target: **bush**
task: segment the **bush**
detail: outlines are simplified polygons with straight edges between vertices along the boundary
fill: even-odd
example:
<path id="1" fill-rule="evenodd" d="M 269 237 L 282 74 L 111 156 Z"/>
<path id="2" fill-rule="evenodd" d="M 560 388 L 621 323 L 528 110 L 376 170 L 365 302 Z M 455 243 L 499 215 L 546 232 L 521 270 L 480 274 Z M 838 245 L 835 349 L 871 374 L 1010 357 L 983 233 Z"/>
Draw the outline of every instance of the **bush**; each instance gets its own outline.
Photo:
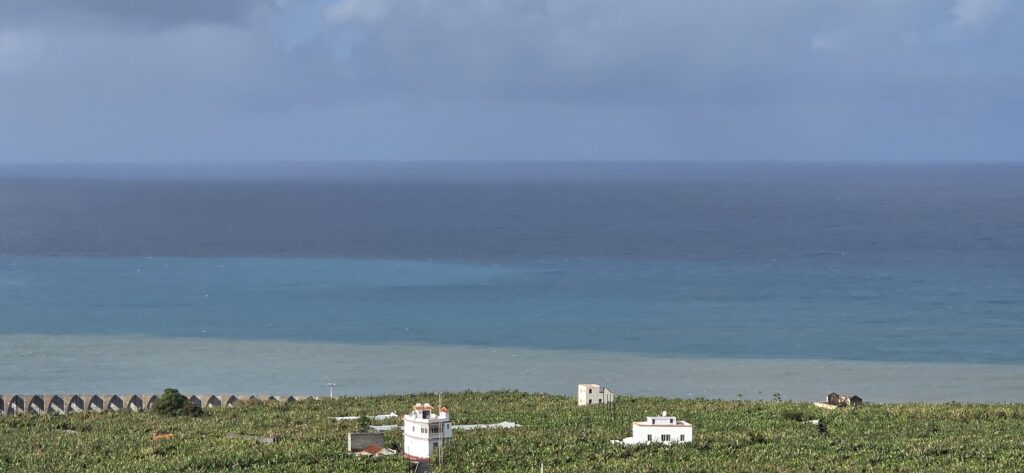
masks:
<path id="1" fill-rule="evenodd" d="M 799 422 L 804 420 L 803 413 L 798 411 L 792 410 L 786 410 L 781 412 L 780 417 L 785 420 L 790 420 Z"/>
<path id="2" fill-rule="evenodd" d="M 184 396 L 177 389 L 167 388 L 154 405 L 154 410 L 159 414 L 169 416 L 188 416 L 197 417 L 203 414 L 201 407 L 193 404 L 188 397 Z"/>
<path id="3" fill-rule="evenodd" d="M 763 444 L 768 443 L 768 438 L 764 433 L 758 432 L 748 431 L 747 434 L 748 439 L 751 444 Z"/>

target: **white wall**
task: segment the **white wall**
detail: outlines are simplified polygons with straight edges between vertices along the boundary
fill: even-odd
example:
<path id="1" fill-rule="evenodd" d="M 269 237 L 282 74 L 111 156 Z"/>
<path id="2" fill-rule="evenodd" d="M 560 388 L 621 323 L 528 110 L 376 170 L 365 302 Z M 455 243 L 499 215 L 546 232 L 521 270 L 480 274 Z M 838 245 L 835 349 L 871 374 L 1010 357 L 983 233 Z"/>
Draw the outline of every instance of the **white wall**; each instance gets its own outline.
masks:
<path id="1" fill-rule="evenodd" d="M 403 426 L 404 441 L 403 449 L 405 454 L 421 458 L 429 458 L 434 450 L 433 443 L 436 442 L 440 445 L 448 438 L 452 436 L 451 423 L 434 421 L 433 425 L 438 428 L 438 432 L 434 433 L 430 433 L 430 423 L 424 422 L 410 422 L 406 420 Z M 424 432 L 420 429 L 425 429 L 428 431 Z"/>
<path id="2" fill-rule="evenodd" d="M 603 394 L 601 386 L 590 386 L 580 385 L 578 388 L 578 405 L 582 406 L 589 405 L 594 405 L 607 404 L 614 401 L 614 393 L 606 387 L 603 388 Z"/>
<path id="3" fill-rule="evenodd" d="M 651 435 L 651 442 L 656 443 L 668 443 L 693 442 L 693 430 L 692 426 L 688 426 L 678 425 L 674 426 L 654 425 L 638 425 L 634 424 L 632 437 L 623 441 L 628 444 L 647 443 L 648 434 Z M 662 440 L 662 435 L 670 435 L 669 440 L 665 441 Z M 681 435 L 685 437 L 684 440 L 679 439 Z"/>

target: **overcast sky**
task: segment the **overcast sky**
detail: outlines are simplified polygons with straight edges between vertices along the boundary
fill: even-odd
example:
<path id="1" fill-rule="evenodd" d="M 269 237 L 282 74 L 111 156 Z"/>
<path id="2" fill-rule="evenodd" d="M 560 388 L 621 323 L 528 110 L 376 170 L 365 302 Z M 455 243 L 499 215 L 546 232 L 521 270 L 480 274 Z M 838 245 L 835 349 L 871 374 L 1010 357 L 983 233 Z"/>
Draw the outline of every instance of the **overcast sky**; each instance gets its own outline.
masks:
<path id="1" fill-rule="evenodd" d="M 1024 0 L 467 0 L 0 0 L 0 162 L 163 162 L 395 160 L 705 160 L 1024 161 Z"/>

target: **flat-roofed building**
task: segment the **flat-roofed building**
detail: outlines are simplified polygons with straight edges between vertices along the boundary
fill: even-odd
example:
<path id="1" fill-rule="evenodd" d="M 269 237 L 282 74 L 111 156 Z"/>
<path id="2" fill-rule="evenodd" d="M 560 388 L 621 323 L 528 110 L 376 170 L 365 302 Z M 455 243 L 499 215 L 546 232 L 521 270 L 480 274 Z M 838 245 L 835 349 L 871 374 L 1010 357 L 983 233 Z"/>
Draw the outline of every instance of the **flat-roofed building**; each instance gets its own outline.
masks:
<path id="1" fill-rule="evenodd" d="M 578 404 L 579 406 L 608 404 L 614 402 L 615 395 L 611 390 L 603 386 L 595 384 L 580 384 L 578 387 Z"/>
<path id="2" fill-rule="evenodd" d="M 644 421 L 632 422 L 632 436 L 620 442 L 627 445 L 660 443 L 665 444 L 688 443 L 693 441 L 693 426 L 687 422 L 679 420 L 674 416 L 669 416 L 664 410 L 660 416 L 650 416 Z"/>

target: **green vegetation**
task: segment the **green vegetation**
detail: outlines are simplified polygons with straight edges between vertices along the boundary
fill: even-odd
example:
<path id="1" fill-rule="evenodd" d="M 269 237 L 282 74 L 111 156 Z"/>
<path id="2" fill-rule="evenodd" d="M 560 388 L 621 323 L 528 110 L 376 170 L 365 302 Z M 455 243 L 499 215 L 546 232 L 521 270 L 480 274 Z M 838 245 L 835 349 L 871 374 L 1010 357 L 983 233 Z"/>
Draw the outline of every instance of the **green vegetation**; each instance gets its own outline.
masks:
<path id="1" fill-rule="evenodd" d="M 615 405 L 576 407 L 574 398 L 515 392 L 466 393 L 444 395 L 456 423 L 491 423 L 509 420 L 526 426 L 515 430 L 457 431 L 437 472 L 532 472 L 544 462 L 545 472 L 821 471 L 1024 471 L 1024 405 L 905 404 L 868 405 L 853 409 L 823 410 L 804 403 L 667 399 L 620 396 Z M 407 472 L 407 462 L 399 456 L 362 459 L 345 454 L 346 433 L 357 429 L 361 421 L 337 422 L 333 416 L 405 412 L 415 402 L 436 400 L 435 394 L 308 400 L 291 404 L 255 403 L 231 408 L 210 409 L 201 417 L 167 417 L 151 412 L 0 417 L 0 472 L 144 472 L 215 471 L 306 472 Z M 664 410 L 694 424 L 696 441 L 682 446 L 617 447 L 608 441 L 630 436 L 630 422 Z M 238 438 L 228 438 L 228 433 L 277 437 L 275 444 L 265 444 Z M 386 434 L 387 445 L 401 451 L 401 433 L 394 430 Z M 154 432 L 172 432 L 173 438 L 154 441 Z M 822 420 L 827 430 L 810 420 Z"/>
<path id="2" fill-rule="evenodd" d="M 201 407 L 194 404 L 185 396 L 175 389 L 167 388 L 164 392 L 153 406 L 156 413 L 167 416 L 187 416 L 196 417 L 201 416 L 203 412 Z"/>

